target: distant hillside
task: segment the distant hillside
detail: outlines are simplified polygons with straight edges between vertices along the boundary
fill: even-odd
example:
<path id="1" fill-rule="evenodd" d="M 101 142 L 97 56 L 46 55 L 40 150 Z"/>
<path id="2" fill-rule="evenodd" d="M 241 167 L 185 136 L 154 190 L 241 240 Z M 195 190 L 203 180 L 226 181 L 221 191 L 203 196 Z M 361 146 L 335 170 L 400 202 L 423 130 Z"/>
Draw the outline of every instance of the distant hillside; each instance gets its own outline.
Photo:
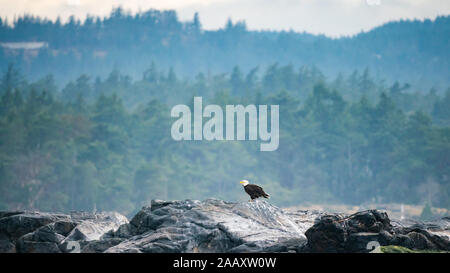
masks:
<path id="1" fill-rule="evenodd" d="M 221 73 L 231 71 L 236 64 L 244 71 L 248 71 L 257 66 L 263 71 L 271 64 L 315 65 L 329 77 L 334 77 L 340 72 L 350 75 L 355 69 L 362 70 L 368 67 L 373 75 L 392 82 L 396 80 L 410 83 L 418 89 L 427 90 L 433 86 L 442 91 L 448 87 L 450 82 L 449 60 L 450 50 L 450 16 L 443 16 L 433 20 L 392 22 L 356 36 L 334 39 L 319 35 L 291 32 L 248 31 L 244 22 L 227 22 L 223 29 L 208 32 L 202 29 L 200 21 L 197 14 L 192 21 L 180 22 L 175 11 L 163 11 L 151 10 L 133 15 L 129 14 L 119 8 L 112 11 L 108 18 L 88 17 L 83 23 L 73 18 L 66 24 L 28 15 L 15 20 L 12 26 L 0 20 L 0 65 L 4 70 L 10 62 L 16 63 L 26 75 L 34 79 L 53 73 L 59 83 L 65 83 L 84 73 L 95 76 L 106 76 L 114 67 L 136 78 L 142 78 L 142 72 L 149 68 L 153 62 L 167 70 L 171 67 L 179 74 L 192 77 L 201 72 Z"/>

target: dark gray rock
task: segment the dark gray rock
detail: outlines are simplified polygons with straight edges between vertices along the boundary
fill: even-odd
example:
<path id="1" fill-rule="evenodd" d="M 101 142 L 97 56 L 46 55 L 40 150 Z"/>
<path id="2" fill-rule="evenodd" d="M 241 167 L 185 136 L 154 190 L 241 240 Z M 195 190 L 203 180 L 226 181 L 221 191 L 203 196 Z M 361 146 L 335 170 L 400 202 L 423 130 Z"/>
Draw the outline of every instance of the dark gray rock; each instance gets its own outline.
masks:
<path id="1" fill-rule="evenodd" d="M 64 252 L 80 251 L 90 244 L 88 242 L 100 240 L 108 232 L 117 230 L 121 225 L 129 223 L 126 217 L 116 212 L 103 212 L 101 213 L 92 214 L 82 213 L 72 213 L 71 218 L 75 221 L 76 225 L 59 245 L 59 247 Z M 96 245 L 92 245 L 85 251 L 90 252 L 95 249 L 102 249 L 102 245 L 107 245 L 111 242 L 104 243 L 106 244 L 99 243 Z M 78 242 L 77 249 L 74 250 L 71 246 L 70 242 Z"/>
<path id="2" fill-rule="evenodd" d="M 3 212 L 4 217 L 0 219 L 0 233 L 3 236 L 8 238 L 13 241 L 26 234 L 32 232 L 40 227 L 44 226 L 51 223 L 61 220 L 70 220 L 70 216 L 59 214 L 51 214 L 47 213 L 33 212 L 13 213 L 9 215 L 7 213 Z"/>
<path id="3" fill-rule="evenodd" d="M 342 221 L 346 220 L 341 216 L 337 215 L 328 215 L 326 216 L 322 216 L 320 220 L 305 232 L 308 242 L 305 251 L 320 252 L 343 252 L 345 251 L 348 234 L 345 226 Z"/>
<path id="4" fill-rule="evenodd" d="M 74 212 L 70 214 L 61 214 L 38 212 L 19 211 L 9 212 L 2 211 L 0 214 L 0 253 L 11 252 L 34 253 L 36 252 L 49 253 L 70 252 L 74 245 L 76 252 L 82 249 L 89 241 L 98 240 L 108 231 L 115 230 L 120 226 L 128 222 L 126 217 L 114 212 L 108 213 L 98 213 Z M 108 247 L 114 246 L 109 244 Z"/>
<path id="5" fill-rule="evenodd" d="M 422 250 L 427 249 L 438 249 L 438 247 L 429 240 L 429 236 L 425 236 L 423 233 L 414 231 L 407 234 L 407 236 L 412 240 L 413 244 L 413 248 Z"/>
<path id="6" fill-rule="evenodd" d="M 19 214 L 23 214 L 25 212 L 23 211 L 0 211 L 0 219 L 2 218 L 11 216 Z"/>
<path id="7" fill-rule="evenodd" d="M 53 228 L 55 232 L 65 237 L 68 236 L 71 231 L 76 227 L 77 223 L 69 221 L 58 221 L 54 223 L 53 224 Z"/>
<path id="8" fill-rule="evenodd" d="M 61 251 L 56 243 L 48 242 L 40 242 L 24 240 L 19 240 L 16 245 L 17 249 L 17 252 L 22 253 L 61 253 Z"/>
<path id="9" fill-rule="evenodd" d="M 112 247 L 122 242 L 124 240 L 120 238 L 109 238 L 107 239 L 97 240 L 88 242 L 82 249 L 81 252 L 84 253 L 98 253 L 106 251 L 107 249 Z"/>
<path id="10" fill-rule="evenodd" d="M 370 232 L 360 232 L 356 233 L 353 233 L 349 234 L 348 239 L 345 246 L 345 252 L 353 252 L 370 251 L 375 250 L 370 247 L 369 242 L 377 242 L 381 244 L 379 245 L 386 245 L 386 243 L 380 233 Z"/>
<path id="11" fill-rule="evenodd" d="M 397 234 L 399 235 L 395 235 L 393 239 L 389 242 L 390 245 L 394 245 L 406 247 L 410 249 L 413 249 L 415 245 L 414 241 L 409 237 L 405 235 L 401 234 Z"/>
<path id="12" fill-rule="evenodd" d="M 40 242 L 49 242 L 53 243 L 58 244 L 64 240 L 65 236 L 62 235 L 57 232 L 55 228 L 55 223 L 52 223 L 45 226 L 39 228 L 33 232 L 27 234 L 19 238 L 19 240 L 31 241 Z"/>
<path id="13" fill-rule="evenodd" d="M 0 212 L 0 252 L 43 252 L 48 253 L 71 252 L 146 253 L 156 253 L 173 252 L 179 253 L 212 252 L 289 252 L 369 252 L 379 245 L 397 245 L 415 249 L 449 250 L 450 219 L 443 219 L 434 222 L 404 221 L 391 221 L 386 213 L 376 210 L 363 211 L 351 215 L 331 214 L 315 211 L 306 211 L 278 208 L 263 200 L 248 202 L 232 203 L 214 199 L 210 199 L 203 201 L 190 200 L 178 201 L 165 201 L 155 200 L 148 206 L 142 208 L 129 222 L 125 217 L 115 212 L 99 213 L 73 212 L 69 214 L 56 214 L 37 212 Z"/>
<path id="14" fill-rule="evenodd" d="M 152 201 L 150 206 L 142 208 L 129 222 L 120 214 L 73 212 L 68 215 L 33 212 L 1 212 L 0 239 L 2 252 L 89 252 L 255 252 L 283 252 L 296 251 L 307 242 L 303 232 L 313 224 L 315 216 L 308 212 L 286 212 L 264 201 L 233 203 L 211 199 L 204 201 L 187 200 L 183 201 Z"/>
<path id="15" fill-rule="evenodd" d="M 303 232 L 313 224 L 314 218 L 309 215 L 305 217 L 311 221 L 298 221 L 302 216 L 289 217 L 295 213 L 287 213 L 265 201 L 259 200 L 253 202 L 231 203 L 213 199 L 209 199 L 201 202 L 192 200 L 178 201 L 152 201 L 151 206 L 145 207 L 126 225 L 121 227 L 115 232 L 106 234 L 104 238 L 127 238 L 123 242 L 105 251 L 108 252 L 242 252 L 281 252 L 294 251 L 307 242 Z"/>
<path id="16" fill-rule="evenodd" d="M 0 240 L 0 253 L 15 253 L 16 251 L 15 244 L 8 240 Z"/>
<path id="17" fill-rule="evenodd" d="M 420 223 L 416 222 L 407 224 L 402 224 L 396 223 L 392 225 L 386 213 L 375 210 L 369 210 L 367 211 L 359 212 L 349 216 L 329 215 L 321 217 L 320 220 L 307 230 L 305 234 L 308 240 L 307 246 L 301 250 L 307 252 L 367 252 L 371 251 L 370 245 L 398 245 L 413 249 L 444 250 L 450 250 L 450 243 L 447 236 L 448 224 L 446 220 L 442 220 L 434 223 Z"/>

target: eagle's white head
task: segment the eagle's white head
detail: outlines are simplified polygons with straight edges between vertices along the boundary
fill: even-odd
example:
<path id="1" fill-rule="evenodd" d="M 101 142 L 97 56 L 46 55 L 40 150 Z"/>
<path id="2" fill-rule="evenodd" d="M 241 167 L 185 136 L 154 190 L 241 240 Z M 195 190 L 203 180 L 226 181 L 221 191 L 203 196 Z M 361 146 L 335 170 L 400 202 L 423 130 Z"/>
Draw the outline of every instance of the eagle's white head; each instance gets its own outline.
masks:
<path id="1" fill-rule="evenodd" d="M 240 184 L 242 184 L 244 186 L 248 185 L 250 183 L 246 180 L 242 180 L 241 182 L 240 180 Z"/>

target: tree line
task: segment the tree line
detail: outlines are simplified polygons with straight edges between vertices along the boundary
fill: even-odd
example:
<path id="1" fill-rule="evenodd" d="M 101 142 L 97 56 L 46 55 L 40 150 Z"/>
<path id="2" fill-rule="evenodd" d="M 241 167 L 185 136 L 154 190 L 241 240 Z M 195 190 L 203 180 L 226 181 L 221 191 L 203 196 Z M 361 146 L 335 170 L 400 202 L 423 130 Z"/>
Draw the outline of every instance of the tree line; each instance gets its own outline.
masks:
<path id="1" fill-rule="evenodd" d="M 433 20 L 404 20 L 388 23 L 369 31 L 349 37 L 331 38 L 325 36 L 293 31 L 262 31 L 248 30 L 244 21 L 233 22 L 230 18 L 219 30 L 203 30 L 199 14 L 195 14 L 192 20 L 180 21 L 175 11 L 148 10 L 133 14 L 121 8 L 115 8 L 107 17 L 88 16 L 83 22 L 73 16 L 65 23 L 59 18 L 54 21 L 28 14 L 14 18 L 0 18 L 0 43 L 44 41 L 48 47 L 37 50 L 23 50 L 0 47 L 0 64 L 15 63 L 34 80 L 40 78 L 49 73 L 53 73 L 59 84 L 64 84 L 69 80 L 83 73 L 106 76 L 114 65 L 135 78 L 139 78 L 142 71 L 148 68 L 149 63 L 153 60 L 167 70 L 170 66 L 182 76 L 193 77 L 200 72 L 209 71 L 213 74 L 230 72 L 236 64 L 247 72 L 259 64 L 264 69 L 276 62 L 285 65 L 291 63 L 296 66 L 315 64 L 326 76 L 335 77 L 339 72 L 350 73 L 356 68 L 362 70 L 368 66 L 374 75 L 391 83 L 396 81 L 409 82 L 416 88 L 428 89 L 433 86 L 442 89 L 449 85 L 449 32 L 450 16 L 440 16 Z"/>
<path id="2" fill-rule="evenodd" d="M 378 202 L 402 202 L 408 204 L 429 204 L 450 209 L 450 110 L 450 89 L 443 91 L 432 89 L 425 92 L 415 92 L 409 84 L 396 82 L 392 85 L 374 78 L 368 69 L 329 79 L 316 67 L 272 64 L 264 72 L 255 68 L 246 73 L 237 65 L 228 73 L 200 73 L 192 78 L 181 78 L 171 69 L 165 70 L 152 63 L 137 81 L 115 69 L 103 78 L 83 74 L 59 88 L 52 74 L 31 82 L 13 65 L 7 67 L 1 78 L 0 89 L 0 209 L 35 209 L 57 211 L 80 210 L 116 210 L 130 215 L 152 199 L 201 199 L 213 197 L 231 201 L 245 201 L 247 197 L 238 182 L 243 179 L 262 185 L 277 205 L 286 206 L 299 204 L 337 202 L 351 204 Z M 170 127 L 174 120 L 170 116 L 171 106 L 181 103 L 191 105 L 193 96 L 202 96 L 205 104 L 280 105 L 280 142 L 278 150 L 273 152 L 260 152 L 258 143 L 237 141 L 225 142 L 175 142 L 170 135 Z"/>

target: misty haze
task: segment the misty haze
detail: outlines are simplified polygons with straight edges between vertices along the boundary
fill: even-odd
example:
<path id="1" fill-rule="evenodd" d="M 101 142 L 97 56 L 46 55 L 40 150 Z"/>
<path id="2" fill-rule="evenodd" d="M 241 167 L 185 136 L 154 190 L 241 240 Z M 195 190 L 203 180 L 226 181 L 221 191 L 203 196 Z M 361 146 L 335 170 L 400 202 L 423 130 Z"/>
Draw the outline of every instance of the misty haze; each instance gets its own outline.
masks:
<path id="1" fill-rule="evenodd" d="M 227 19 L 219 29 L 207 29 L 202 26 L 201 13 L 188 20 L 180 20 L 176 11 L 153 9 L 131 12 L 119 7 L 103 17 L 88 15 L 84 21 L 73 15 L 65 21 L 29 14 L 0 19 L 0 210 L 33 210 L 67 213 L 71 211 L 116 211 L 130 218 L 153 200 L 203 200 L 211 198 L 242 204 L 249 199 L 239 182 L 247 180 L 263 187 L 270 196 L 270 204 L 283 208 L 352 213 L 375 208 L 387 210 L 390 218 L 401 219 L 431 220 L 450 216 L 450 16 L 443 14 L 434 18 L 394 20 L 355 35 L 333 37 L 305 32 L 249 29 L 245 21 Z M 223 136 L 216 141 L 174 139 L 170 129 L 180 116 L 171 115 L 171 108 L 181 104 L 192 111 L 183 127 L 194 134 L 194 97 L 201 97 L 203 106 L 217 105 L 222 111 Z M 265 119 L 278 118 L 279 134 L 263 140 L 249 135 L 250 130 L 237 137 L 224 137 L 227 129 L 226 105 L 256 105 L 254 118 L 259 105 L 280 106 Z M 277 147 L 262 151 L 260 144 L 269 143 Z M 227 204 L 206 204 L 228 210 Z M 206 113 L 201 121 L 203 126 L 209 119 Z"/>

